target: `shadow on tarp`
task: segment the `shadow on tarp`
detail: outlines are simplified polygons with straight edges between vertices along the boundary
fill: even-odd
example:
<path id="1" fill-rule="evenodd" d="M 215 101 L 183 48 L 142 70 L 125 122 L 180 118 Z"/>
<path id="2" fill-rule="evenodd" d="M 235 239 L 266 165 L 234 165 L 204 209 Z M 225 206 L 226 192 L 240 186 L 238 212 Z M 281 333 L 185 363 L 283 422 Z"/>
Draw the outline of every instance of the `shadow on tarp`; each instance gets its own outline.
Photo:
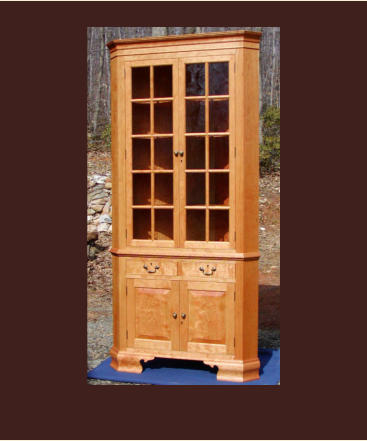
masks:
<path id="1" fill-rule="evenodd" d="M 245 383 L 236 383 L 216 380 L 217 367 L 212 368 L 199 361 L 156 358 L 147 362 L 142 362 L 143 368 L 143 373 L 137 374 L 117 371 L 110 367 L 111 357 L 108 358 L 95 368 L 88 372 L 88 378 L 121 382 L 158 385 L 266 385 L 276 385 L 280 380 L 280 350 L 266 349 L 259 349 L 259 356 L 261 365 L 260 370 L 260 379 Z"/>

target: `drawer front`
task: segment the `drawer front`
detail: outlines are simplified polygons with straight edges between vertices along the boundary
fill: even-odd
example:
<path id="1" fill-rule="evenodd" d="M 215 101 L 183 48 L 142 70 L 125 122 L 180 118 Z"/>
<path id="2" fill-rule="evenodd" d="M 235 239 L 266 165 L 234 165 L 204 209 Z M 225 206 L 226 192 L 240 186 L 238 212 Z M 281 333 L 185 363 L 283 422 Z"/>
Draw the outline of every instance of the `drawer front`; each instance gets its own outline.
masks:
<path id="1" fill-rule="evenodd" d="M 155 259 L 127 259 L 126 266 L 126 274 L 143 275 L 162 275 L 177 276 L 177 262 L 157 260 Z"/>
<path id="2" fill-rule="evenodd" d="M 235 279 L 235 263 L 209 262 L 211 261 L 193 261 L 189 262 L 182 262 L 182 272 L 183 276 L 195 277 L 199 277 L 206 280 L 211 279 Z"/>

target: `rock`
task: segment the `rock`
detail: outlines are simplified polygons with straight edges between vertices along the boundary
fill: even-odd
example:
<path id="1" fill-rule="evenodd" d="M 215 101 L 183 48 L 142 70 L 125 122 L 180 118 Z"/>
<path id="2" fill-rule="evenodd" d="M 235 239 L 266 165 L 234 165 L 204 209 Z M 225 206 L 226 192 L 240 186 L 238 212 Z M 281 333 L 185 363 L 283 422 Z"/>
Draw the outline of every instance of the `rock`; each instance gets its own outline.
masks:
<path id="1" fill-rule="evenodd" d="M 98 184 L 104 184 L 106 179 L 108 178 L 105 176 L 95 174 L 95 175 L 92 176 L 92 180 Z"/>
<path id="2" fill-rule="evenodd" d="M 91 216 L 87 216 L 87 222 L 90 223 L 92 221 L 93 217 Z"/>
<path id="3" fill-rule="evenodd" d="M 87 233 L 90 233 L 97 232 L 97 226 L 95 225 L 88 225 L 87 228 Z"/>
<path id="4" fill-rule="evenodd" d="M 112 179 L 109 177 L 107 177 L 105 181 L 107 183 L 108 182 L 112 182 Z"/>
<path id="5" fill-rule="evenodd" d="M 94 215 L 95 214 L 95 210 L 91 208 L 90 207 L 87 211 L 87 214 L 90 215 Z"/>
<path id="6" fill-rule="evenodd" d="M 99 219 L 99 223 L 101 224 L 104 223 L 112 224 L 112 221 L 111 217 L 107 214 L 102 214 Z"/>
<path id="7" fill-rule="evenodd" d="M 107 202 L 104 207 L 102 211 L 102 214 L 108 214 L 110 209 L 110 205 L 111 205 L 110 201 L 107 201 Z"/>
<path id="8" fill-rule="evenodd" d="M 105 205 L 106 201 L 107 198 L 100 198 L 102 199 L 97 199 L 92 201 L 90 204 L 92 207 L 96 205 L 102 205 L 102 209 L 104 205 Z"/>
<path id="9" fill-rule="evenodd" d="M 107 232 L 109 228 L 109 224 L 105 223 L 100 223 L 97 228 L 97 231 L 100 232 Z"/>
<path id="10" fill-rule="evenodd" d="M 260 227 L 260 230 L 265 231 L 266 229 L 264 227 Z"/>
<path id="11" fill-rule="evenodd" d="M 103 205 L 92 205 L 91 207 L 94 211 L 98 213 L 102 211 L 103 207 Z"/>
<path id="12" fill-rule="evenodd" d="M 94 231 L 92 232 L 87 232 L 87 243 L 91 241 L 95 241 L 98 240 L 99 234 L 98 236 L 98 232 Z"/>
<path id="13" fill-rule="evenodd" d="M 107 189 L 112 189 L 112 183 L 110 182 L 106 182 L 104 188 Z"/>
<path id="14" fill-rule="evenodd" d="M 91 199 L 93 200 L 98 199 L 102 199 L 107 197 L 107 193 L 103 191 L 104 192 L 99 192 L 95 194 L 90 195 Z"/>
<path id="15" fill-rule="evenodd" d="M 108 230 L 109 233 L 112 233 L 112 226 L 111 224 Z"/>

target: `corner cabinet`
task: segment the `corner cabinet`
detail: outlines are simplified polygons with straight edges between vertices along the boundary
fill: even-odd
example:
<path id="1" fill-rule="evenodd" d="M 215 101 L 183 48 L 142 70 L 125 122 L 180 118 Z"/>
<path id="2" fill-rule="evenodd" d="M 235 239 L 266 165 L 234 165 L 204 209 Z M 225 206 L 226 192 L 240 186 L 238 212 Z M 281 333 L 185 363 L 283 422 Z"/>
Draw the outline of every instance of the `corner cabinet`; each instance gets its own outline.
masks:
<path id="1" fill-rule="evenodd" d="M 257 350 L 258 306 L 258 78 L 260 32 L 235 31 L 231 32 L 173 36 L 113 41 L 109 43 L 111 62 L 112 170 L 113 235 L 112 240 L 114 341 L 111 366 L 120 371 L 141 373 L 143 361 L 159 357 L 200 360 L 209 365 L 218 367 L 217 379 L 242 382 L 259 378 L 259 363 Z"/>

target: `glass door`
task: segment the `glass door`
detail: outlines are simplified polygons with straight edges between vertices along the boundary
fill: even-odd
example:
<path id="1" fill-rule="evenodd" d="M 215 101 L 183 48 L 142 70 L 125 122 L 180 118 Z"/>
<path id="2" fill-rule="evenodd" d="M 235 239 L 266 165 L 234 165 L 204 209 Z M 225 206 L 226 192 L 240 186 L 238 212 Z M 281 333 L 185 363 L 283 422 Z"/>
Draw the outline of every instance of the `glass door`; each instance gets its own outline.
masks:
<path id="1" fill-rule="evenodd" d="M 180 102 L 182 117 L 180 121 L 180 143 L 182 152 L 180 186 L 180 218 L 182 222 L 180 229 L 180 245 L 189 248 L 228 248 L 234 245 L 234 148 L 234 74 L 233 60 L 231 56 L 223 57 L 200 57 L 180 60 L 179 72 L 180 84 Z"/>
<path id="2" fill-rule="evenodd" d="M 151 60 L 138 63 L 126 63 L 126 104 L 127 154 L 126 163 L 128 220 L 127 239 L 129 244 L 134 245 L 174 247 L 178 228 L 176 224 L 178 220 L 176 199 L 177 189 L 177 165 L 174 160 L 173 154 L 177 130 L 176 102 L 177 60 Z"/>

